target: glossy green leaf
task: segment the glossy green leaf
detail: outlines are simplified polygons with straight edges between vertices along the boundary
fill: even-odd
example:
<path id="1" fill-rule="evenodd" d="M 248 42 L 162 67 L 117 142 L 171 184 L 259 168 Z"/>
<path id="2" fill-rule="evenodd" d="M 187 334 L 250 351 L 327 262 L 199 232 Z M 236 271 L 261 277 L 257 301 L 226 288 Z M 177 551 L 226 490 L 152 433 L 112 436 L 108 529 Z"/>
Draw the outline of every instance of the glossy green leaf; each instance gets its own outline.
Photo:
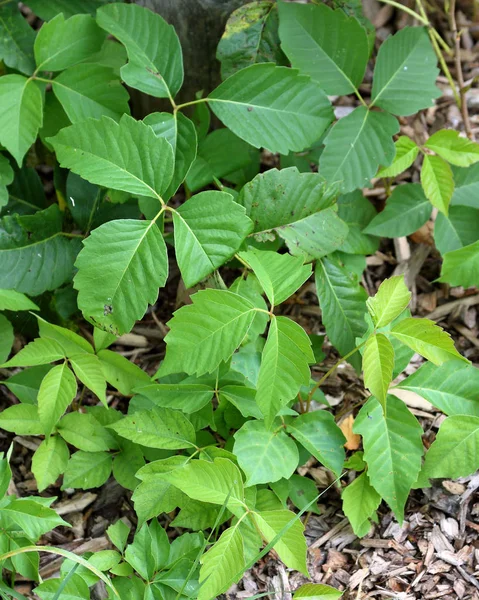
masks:
<path id="1" fill-rule="evenodd" d="M 420 184 L 406 184 L 397 186 L 387 200 L 386 205 L 383 211 L 377 214 L 365 229 L 364 232 L 374 235 L 391 238 L 410 235 L 416 231 L 429 220 L 432 210 L 431 204 L 426 197 Z"/>
<path id="2" fill-rule="evenodd" d="M 309 363 L 314 363 L 314 356 L 311 350 L 311 343 L 303 328 L 287 317 L 280 316 L 274 318 L 271 322 L 267 340 L 263 351 L 257 386 L 256 402 L 264 416 L 266 426 L 270 427 L 274 418 L 278 413 L 288 402 L 296 397 L 302 385 L 308 385 L 310 378 L 310 372 Z"/>
<path id="3" fill-rule="evenodd" d="M 262 421 L 251 420 L 246 422 L 235 434 L 234 452 L 241 468 L 247 476 L 245 485 L 250 486 L 258 484 L 274 482 L 282 478 L 288 479 L 298 466 L 299 457 L 296 445 L 282 430 L 277 431 L 269 430 Z"/>
<path id="4" fill-rule="evenodd" d="M 320 173 L 331 183 L 339 183 L 343 193 L 367 186 L 370 180 L 376 173 L 379 165 L 389 165 L 394 158 L 395 148 L 392 137 L 400 129 L 397 121 L 391 114 L 371 111 L 360 105 L 351 113 L 337 122 L 329 132 L 324 142 L 325 149 L 320 158 Z"/>
<path id="5" fill-rule="evenodd" d="M 438 214 L 435 222 L 434 233 L 434 239 L 436 247 L 442 255 L 459 249 L 477 241 L 479 228 L 479 208 L 475 208 L 460 205 L 458 206 L 450 206 L 447 217 L 441 213 Z"/>
<path id="6" fill-rule="evenodd" d="M 98 26 L 93 18 L 87 15 L 77 15 L 65 20 L 63 13 L 59 13 L 50 21 L 43 24 L 35 39 L 34 52 L 38 71 L 60 71 L 80 62 L 92 54 L 100 50 L 105 38 L 105 34 Z"/>
<path id="7" fill-rule="evenodd" d="M 96 229 L 84 242 L 84 247 L 78 257 L 76 264 L 78 272 L 74 280 L 74 286 L 79 291 L 78 304 L 85 317 L 96 326 L 116 335 L 130 331 L 136 320 L 141 318 L 147 310 L 148 304 L 155 304 L 158 294 L 158 288 L 165 285 L 168 269 L 167 250 L 162 234 L 155 221 L 124 220 L 110 221 Z"/>
<path id="8" fill-rule="evenodd" d="M 0 289 L 0 310 L 20 311 L 21 310 L 39 310 L 38 306 L 31 300 L 23 294 L 11 289 Z"/>
<path id="9" fill-rule="evenodd" d="M 315 410 L 315 411 L 303 414 L 297 417 L 288 420 L 287 431 L 319 461 L 338 475 L 340 474 L 343 466 L 345 456 L 344 449 L 345 438 L 338 426 L 336 424 L 332 415 L 324 410 Z"/>
<path id="10" fill-rule="evenodd" d="M 237 135 L 255 147 L 263 146 L 274 152 L 286 154 L 291 150 L 300 151 L 318 139 L 332 121 L 333 117 L 331 105 L 319 84 L 300 74 L 295 70 L 267 63 L 253 65 L 234 74 L 214 90 L 208 97 L 208 102 L 216 116 Z"/>
<path id="11" fill-rule="evenodd" d="M 479 161 L 479 144 L 459 135 L 459 131 L 449 130 L 440 130 L 433 134 L 427 141 L 425 146 L 436 153 L 449 163 L 461 167 L 467 167 Z"/>
<path id="12" fill-rule="evenodd" d="M 227 261 L 236 253 L 245 238 L 254 229 L 251 221 L 246 215 L 245 209 L 235 202 L 230 194 L 218 191 L 206 191 L 192 197 L 173 213 L 175 244 L 175 251 L 179 267 L 185 284 L 187 288 L 192 287 Z"/>
<path id="13" fill-rule="evenodd" d="M 14 332 L 13 327 L 8 319 L 4 315 L 0 314 L 0 361 L 3 362 L 7 360 L 12 348 L 14 340 Z"/>
<path id="14" fill-rule="evenodd" d="M 393 378 L 394 356 L 394 349 L 387 337 L 380 333 L 370 336 L 364 348 L 363 359 L 364 381 L 365 386 L 377 399 L 384 408 L 386 405 L 386 398 L 389 386 Z"/>
<path id="15" fill-rule="evenodd" d="M 56 428 L 65 441 L 83 451 L 92 453 L 111 450 L 110 449 L 118 449 L 118 443 L 114 437 L 92 414 L 88 413 L 71 412 L 63 416 Z"/>
<path id="16" fill-rule="evenodd" d="M 62 489 L 72 488 L 79 489 L 88 489 L 100 487 L 107 481 L 111 473 L 112 463 L 112 456 L 105 452 L 89 452 L 79 451 L 74 453 L 68 462 L 64 475 Z"/>
<path id="17" fill-rule="evenodd" d="M 70 359 L 71 365 L 75 374 L 81 382 L 97 396 L 105 406 L 107 406 L 106 393 L 106 382 L 101 363 L 97 356 L 88 354 L 75 355 Z"/>
<path id="18" fill-rule="evenodd" d="M 279 3 L 281 45 L 293 66 L 319 83 L 328 95 L 344 95 L 355 93 L 363 79 L 369 56 L 368 41 L 366 31 L 354 17 L 350 17 L 341 9 L 333 10 L 324 4 L 310 4 L 306 5 L 283 2 Z"/>
<path id="19" fill-rule="evenodd" d="M 97 23 L 125 45 L 129 60 L 128 64 L 121 68 L 121 75 L 126 84 L 149 95 L 161 98 L 174 97 L 183 83 L 183 64 L 181 46 L 177 35 L 173 27 L 166 22 L 160 15 L 138 5 L 128 5 L 120 3 L 104 6 L 97 11 Z"/>
<path id="20" fill-rule="evenodd" d="M 65 362 L 56 366 L 47 373 L 40 386 L 38 397 L 38 407 L 39 417 L 44 428 L 44 432 L 47 437 L 50 435 L 55 425 L 75 397 L 77 390 L 77 385 L 74 375 Z"/>
<path id="21" fill-rule="evenodd" d="M 223 361 L 227 361 L 241 343 L 254 319 L 255 311 L 253 304 L 245 298 L 228 291 L 210 289 L 198 292 L 191 297 L 192 303 L 179 309 L 168 323 L 170 330 L 165 339 L 167 346 L 166 356 L 162 368 L 162 374 L 184 372 L 200 376 L 213 371 Z"/>
<path id="22" fill-rule="evenodd" d="M 318 584 L 311 583 L 302 585 L 294 594 L 292 599 L 297 600 L 305 599 L 312 600 L 338 600 L 343 594 L 343 592 L 324 584 Z"/>
<path id="23" fill-rule="evenodd" d="M 381 501 L 381 497 L 372 486 L 369 481 L 368 474 L 364 471 L 351 483 L 342 491 L 342 508 L 350 523 L 355 534 L 359 537 L 365 536 L 371 528 L 371 520 L 375 515 Z"/>
<path id="24" fill-rule="evenodd" d="M 395 143 L 396 153 L 394 159 L 389 167 L 381 168 L 377 175 L 379 177 L 395 177 L 410 167 L 415 160 L 419 152 L 419 148 L 413 140 L 406 136 L 399 136 Z"/>
<path id="25" fill-rule="evenodd" d="M 454 191 L 454 186 L 453 175 L 450 166 L 441 158 L 437 156 L 425 155 L 421 171 L 421 182 L 426 196 L 432 204 L 442 213 L 447 216 L 450 202 Z"/>
<path id="26" fill-rule="evenodd" d="M 477 286 L 479 282 L 479 240 L 474 243 L 454 251 L 446 253 L 442 264 L 440 281 L 446 282 L 454 286 L 461 286 L 468 287 Z"/>
<path id="27" fill-rule="evenodd" d="M 33 57 L 33 45 L 35 37 L 34 31 L 21 13 L 17 5 L 13 3 L 4 5 L 3 4 L 0 16 L 0 59 L 9 67 L 27 75 L 31 75 L 35 69 L 35 65 Z"/>
<path id="28" fill-rule="evenodd" d="M 454 343 L 449 334 L 431 321 L 427 319 L 422 319 L 408 318 L 399 322 L 391 329 L 390 334 L 397 339 L 438 366 L 445 362 L 456 358 L 468 362 L 465 358 L 461 356 L 455 348 Z"/>
<path id="29" fill-rule="evenodd" d="M 377 328 L 386 326 L 399 316 L 407 307 L 411 299 L 411 293 L 406 286 L 403 275 L 393 276 L 383 281 L 374 297 L 369 298 L 366 303 L 369 312 Z"/>
<path id="30" fill-rule="evenodd" d="M 374 70 L 372 94 L 371 98 L 373 104 L 397 115 L 411 115 L 422 109 L 432 106 L 441 93 L 434 83 L 438 74 L 436 55 L 430 41 L 426 28 L 418 27 L 405 27 L 389 38 L 381 45 Z"/>
<path id="31" fill-rule="evenodd" d="M 44 429 L 38 415 L 38 409 L 36 405 L 26 404 L 17 404 L 5 409 L 0 413 L 0 428 L 18 435 L 42 435 Z"/>
<path id="32" fill-rule="evenodd" d="M 50 485 L 54 484 L 57 479 L 66 469 L 70 454 L 67 445 L 60 436 L 53 436 L 42 441 L 32 457 L 32 471 L 36 479 L 39 493 L 43 491 Z"/>
<path id="33" fill-rule="evenodd" d="M 65 358 L 65 354 L 61 347 L 56 341 L 49 339 L 35 339 L 26 346 L 6 363 L 2 365 L 3 367 L 28 366 L 44 365 Z"/>
<path id="34" fill-rule="evenodd" d="M 404 517 L 404 508 L 410 489 L 415 482 L 421 466 L 421 459 L 423 452 L 422 437 L 422 429 L 416 419 L 403 402 L 394 396 L 387 395 L 385 411 L 376 398 L 371 397 L 359 412 L 354 425 L 354 431 L 363 436 L 364 458 L 368 465 L 368 475 L 371 484 L 390 506 L 397 518 L 401 523 Z"/>

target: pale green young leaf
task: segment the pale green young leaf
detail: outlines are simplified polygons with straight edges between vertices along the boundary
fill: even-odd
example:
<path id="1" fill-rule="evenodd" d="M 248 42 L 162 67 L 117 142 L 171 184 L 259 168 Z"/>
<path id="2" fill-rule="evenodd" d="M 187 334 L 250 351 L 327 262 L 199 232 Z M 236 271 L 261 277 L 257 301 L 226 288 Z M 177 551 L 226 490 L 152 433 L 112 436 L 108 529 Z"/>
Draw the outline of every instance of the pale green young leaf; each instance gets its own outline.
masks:
<path id="1" fill-rule="evenodd" d="M 286 317 L 280 316 L 274 318 L 271 322 L 267 340 L 263 351 L 257 386 L 256 402 L 264 416 L 266 427 L 270 427 L 276 415 L 288 402 L 296 397 L 302 385 L 308 385 L 310 378 L 310 372 L 309 363 L 314 363 L 314 356 L 311 350 L 311 341 L 301 326 Z"/>
<path id="2" fill-rule="evenodd" d="M 99 359 L 96 355 L 88 354 L 82 354 L 71 357 L 70 361 L 74 372 L 80 381 L 98 397 L 105 406 L 107 406 L 106 393 L 106 382 L 101 363 Z"/>
<path id="3" fill-rule="evenodd" d="M 35 39 L 34 50 L 37 71 L 60 71 L 80 62 L 89 56 L 100 50 L 105 38 L 105 34 L 98 26 L 93 18 L 88 15 L 76 15 L 66 20 L 62 12 L 49 21 L 43 24 Z"/>
<path id="4" fill-rule="evenodd" d="M 250 486 L 258 484 L 274 482 L 282 478 L 288 479 L 298 466 L 299 456 L 297 447 L 293 440 L 285 434 L 283 430 L 273 431 L 267 428 L 264 422 L 255 420 L 249 420 L 234 434 L 235 442 L 233 451 L 238 460 L 239 465 L 247 477 L 245 485 Z"/>
<path id="5" fill-rule="evenodd" d="M 343 467 L 345 456 L 344 447 L 345 439 L 340 429 L 336 424 L 332 415 L 328 412 L 324 410 L 316 410 L 287 420 L 287 431 L 321 463 L 325 466 L 333 471 L 338 476 L 341 472 Z"/>
<path id="6" fill-rule="evenodd" d="M 451 205 L 447 217 L 443 214 L 439 213 L 435 221 L 434 230 L 434 239 L 436 247 L 442 255 L 459 249 L 463 247 L 476 242 L 478 238 L 479 224 L 479 208 L 459 205 L 457 206 Z"/>
<path id="7" fill-rule="evenodd" d="M 240 252 L 239 255 L 248 265 L 253 270 L 269 300 L 272 305 L 279 305 L 295 293 L 311 275 L 311 264 L 305 265 L 303 257 L 294 257 L 288 254 L 279 254 L 275 252 L 258 250 L 254 248 L 246 252 Z"/>
<path id="8" fill-rule="evenodd" d="M 381 45 L 375 65 L 371 100 L 373 104 L 395 114 L 404 116 L 413 114 L 422 109 L 433 106 L 435 99 L 441 95 L 441 91 L 434 84 L 439 71 L 437 67 L 437 59 L 425 27 L 405 27 L 389 38 Z"/>
<path id="9" fill-rule="evenodd" d="M 433 134 L 426 142 L 425 147 L 433 151 L 451 164 L 461 167 L 467 167 L 479 161 L 479 144 L 459 135 L 459 131 L 449 130 L 440 130 Z"/>
<path id="10" fill-rule="evenodd" d="M 0 310 L 20 311 L 21 310 L 39 310 L 39 307 L 25 295 L 12 289 L 0 289 Z"/>
<path id="11" fill-rule="evenodd" d="M 438 366 L 445 362 L 456 358 L 464 361 L 468 363 L 469 361 L 460 355 L 454 346 L 454 343 L 450 335 L 430 320 L 426 319 L 407 318 L 399 322 L 388 333 L 400 341 Z"/>
<path id="12" fill-rule="evenodd" d="M 151 128 L 127 115 L 123 115 L 119 123 L 105 116 L 98 120 L 91 119 L 63 129 L 55 136 L 46 140 L 53 145 L 58 160 L 62 167 L 68 168 L 91 183 L 137 195 L 150 197 L 159 200 L 170 184 L 173 174 L 174 163 L 173 150 L 166 140 L 155 135 Z"/>
<path id="13" fill-rule="evenodd" d="M 9 74 L 0 78 L 0 143 L 12 154 L 20 168 L 26 153 L 35 140 L 43 120 L 43 99 L 41 90 L 34 81 L 17 74 Z"/>
<path id="14" fill-rule="evenodd" d="M 64 490 L 69 488 L 80 489 L 88 489 L 100 487 L 107 481 L 111 473 L 112 463 L 112 456 L 105 452 L 92 452 L 78 451 L 72 455 L 65 470 L 62 488 Z"/>
<path id="15" fill-rule="evenodd" d="M 308 578 L 308 571 L 306 561 L 307 546 L 305 538 L 303 534 L 304 528 L 303 524 L 300 519 L 296 518 L 295 514 L 288 510 L 272 510 L 254 514 L 254 519 L 262 534 L 268 543 L 272 541 L 281 530 L 294 519 L 292 526 L 284 533 L 280 539 L 273 547 L 287 567 L 299 571 Z"/>
<path id="16" fill-rule="evenodd" d="M 404 508 L 410 489 L 415 482 L 421 467 L 421 458 L 423 454 L 422 435 L 422 429 L 416 419 L 403 402 L 394 396 L 387 395 L 385 411 L 376 398 L 371 397 L 359 412 L 354 425 L 354 431 L 363 436 L 364 458 L 368 465 L 368 475 L 371 484 L 389 505 L 400 522 L 404 519 Z"/>
<path id="17" fill-rule="evenodd" d="M 255 147 L 263 146 L 271 151 L 286 154 L 290 151 L 299 151 L 309 146 L 318 139 L 333 120 L 333 113 L 330 103 L 319 84 L 302 75 L 296 70 L 284 67 L 278 67 L 270 63 L 253 65 L 234 74 L 216 88 L 208 97 L 208 103 L 215 114 L 234 133 Z"/>
<path id="18" fill-rule="evenodd" d="M 395 143 L 396 153 L 394 159 L 389 167 L 381 168 L 377 174 L 378 177 L 395 177 L 410 167 L 415 160 L 419 152 L 419 148 L 413 140 L 406 136 L 399 136 Z"/>
<path id="19" fill-rule="evenodd" d="M 31 342 L 7 362 L 2 365 L 2 367 L 12 367 L 19 366 L 24 367 L 42 365 L 65 358 L 65 355 L 60 345 L 54 340 L 43 338 L 38 338 Z"/>
<path id="20" fill-rule="evenodd" d="M 279 3 L 280 25 L 279 31 L 282 49 L 291 61 L 293 66 L 319 83 L 328 95 L 344 95 L 355 93 L 363 79 L 369 56 L 368 40 L 366 31 L 354 17 L 350 17 L 341 9 L 333 10 L 324 4 L 310 4 L 306 5 L 282 2 Z"/>
<path id="21" fill-rule="evenodd" d="M 72 372 L 69 368 L 66 362 L 53 367 L 45 376 L 40 386 L 38 397 L 38 411 L 40 420 L 44 428 L 44 432 L 47 437 L 51 434 L 55 425 L 73 400 L 77 391 L 77 385 L 76 380 Z"/>
<path id="22" fill-rule="evenodd" d="M 340 183 L 342 193 L 346 193 L 355 189 L 365 187 L 376 173 L 380 164 L 387 166 L 393 161 L 396 152 L 392 136 L 399 131 L 399 125 L 395 117 L 387 113 L 371 111 L 363 106 L 358 106 L 353 112 L 339 120 L 332 128 L 324 141 L 325 149 L 320 158 L 320 174 L 331 183 Z"/>
<path id="23" fill-rule="evenodd" d="M 58 526 L 70 526 L 54 510 L 44 505 L 29 498 L 17 498 L 13 497 L 9 504 L 1 508 L 14 523 L 18 525 L 29 539 L 36 540 L 41 536 Z"/>
<path id="24" fill-rule="evenodd" d="M 133 388 L 137 385 L 145 385 L 150 382 L 150 378 L 147 373 L 123 356 L 115 352 L 106 349 L 98 350 L 98 356 L 101 362 L 102 370 L 107 381 L 116 389 L 126 396 L 131 395 Z"/>
<path id="25" fill-rule="evenodd" d="M 241 474 L 237 466 L 229 460 L 224 458 L 217 458 L 212 462 L 201 460 L 193 460 L 184 466 L 168 472 L 160 476 L 165 480 L 179 489 L 193 499 L 214 504 L 224 505 L 235 514 L 241 513 L 244 506 L 244 492 Z"/>
<path id="26" fill-rule="evenodd" d="M 401 275 L 397 276 L 393 276 L 385 280 L 380 284 L 379 288 L 374 297 L 369 298 L 366 303 L 369 312 L 377 328 L 383 327 L 389 324 L 405 310 L 409 303 L 411 298 L 411 294 L 405 285 L 404 276 Z"/>
<path id="27" fill-rule="evenodd" d="M 98 328 L 94 327 L 93 334 L 95 349 L 98 354 L 102 350 L 106 349 L 117 340 L 117 336 L 116 336 Z"/>
<path id="28" fill-rule="evenodd" d="M 303 585 L 297 589 L 293 596 L 293 600 L 301 600 L 305 599 L 312 600 L 337 600 L 344 594 L 341 591 L 324 584 L 319 584 L 309 583 Z"/>
<path id="29" fill-rule="evenodd" d="M 68 358 L 82 354 L 88 354 L 93 355 L 94 351 L 90 343 L 85 338 L 74 332 L 68 329 L 48 322 L 41 317 L 37 315 L 40 337 L 43 338 L 47 338 L 56 342 L 60 345 L 63 351 Z"/>
<path id="30" fill-rule="evenodd" d="M 130 110 L 128 105 L 129 95 L 112 69 L 96 64 L 80 64 L 69 68 L 52 81 L 53 90 L 71 122 L 76 124 L 89 118 L 100 119 L 103 115 L 118 121 L 124 112 L 129 114 Z"/>
<path id="31" fill-rule="evenodd" d="M 33 46 L 35 38 L 35 32 L 18 8 L 17 4 L 13 3 L 3 5 L 0 17 L 0 57 L 4 64 L 11 68 L 27 75 L 31 75 L 35 68 L 35 64 L 33 56 Z"/>
<path id="32" fill-rule="evenodd" d="M 194 447 L 196 438 L 194 428 L 188 419 L 184 416 L 182 412 L 158 407 L 148 411 L 142 411 L 126 416 L 108 427 L 122 437 L 147 447 L 163 449 L 178 449 Z"/>
<path id="33" fill-rule="evenodd" d="M 162 368 L 162 374 L 183 372 L 200 376 L 214 371 L 222 361 L 228 360 L 247 334 L 255 315 L 255 308 L 251 302 L 243 297 L 228 291 L 209 289 L 197 293 L 191 296 L 192 304 L 183 307 L 174 313 L 173 319 L 168 322 L 170 330 L 165 339 L 167 346 L 166 356 Z"/>
<path id="34" fill-rule="evenodd" d="M 394 357 L 394 349 L 387 337 L 380 333 L 370 336 L 364 348 L 363 359 L 364 381 L 365 387 L 374 395 L 384 408 L 386 407 L 386 398 L 388 389 L 393 377 Z"/>
<path id="35" fill-rule="evenodd" d="M 52 367 L 49 365 L 40 365 L 34 367 L 23 369 L 2 382 L 20 401 L 21 403 L 30 404 L 37 404 L 37 395 L 41 382 L 46 374 Z"/>
<path id="36" fill-rule="evenodd" d="M 367 294 L 356 278 L 348 271 L 337 257 L 333 255 L 317 262 L 315 273 L 316 287 L 322 314 L 322 320 L 331 343 L 336 347 L 342 356 L 353 350 L 356 346 L 356 338 L 362 336 L 366 329 L 365 316 Z M 359 354 L 355 354 L 349 360 L 356 369 L 360 368 L 361 360 Z"/>
<path id="37" fill-rule="evenodd" d="M 108 537 L 114 546 L 122 553 L 127 543 L 128 538 L 130 531 L 130 527 L 126 524 L 120 519 L 113 524 L 112 524 L 107 528 L 106 533 Z"/>
<path id="38" fill-rule="evenodd" d="M 186 288 L 192 287 L 227 261 L 235 254 L 246 237 L 253 230 L 253 223 L 246 215 L 245 209 L 233 200 L 233 196 L 225 192 L 215 191 L 205 191 L 194 196 L 188 200 L 173 213 L 175 248 L 176 257 Z"/>
<path id="39" fill-rule="evenodd" d="M 359 537 L 365 536 L 369 531 L 371 527 L 371 520 L 375 515 L 381 501 L 381 497 L 371 485 L 367 473 L 363 472 L 351 483 L 342 491 L 342 508 L 350 523 L 355 534 Z"/>
<path id="40" fill-rule="evenodd" d="M 56 428 L 65 441 L 82 451 L 94 453 L 118 448 L 118 443 L 114 437 L 92 414 L 88 413 L 71 412 L 63 416 Z"/>
<path id="41" fill-rule="evenodd" d="M 447 216 L 450 202 L 454 191 L 454 183 L 452 171 L 449 165 L 440 156 L 425 155 L 421 171 L 421 182 L 426 196 L 432 204 L 441 212 Z"/>
<path id="42" fill-rule="evenodd" d="M 446 253 L 443 258 L 440 281 L 446 282 L 454 286 L 464 286 L 465 288 L 479 285 L 479 240 L 474 243 L 454 251 Z"/>
<path id="43" fill-rule="evenodd" d="M 469 415 L 479 417 L 479 369 L 473 365 L 467 365 L 462 361 L 451 360 L 440 366 L 436 366 L 430 363 L 425 363 L 418 370 L 398 384 L 397 388 L 413 392 L 424 398 L 447 415 Z"/>
<path id="44" fill-rule="evenodd" d="M 412 183 L 397 186 L 387 200 L 384 210 L 376 215 L 370 222 L 368 226 L 364 229 L 364 233 L 391 238 L 410 235 L 416 231 L 429 220 L 432 210 L 431 203 L 428 201 L 420 184 Z"/>
<path id="45" fill-rule="evenodd" d="M 42 435 L 45 430 L 39 418 L 37 405 L 27 404 L 17 404 L 5 409 L 0 413 L 0 428 L 18 435 Z"/>
<path id="46" fill-rule="evenodd" d="M 66 469 L 70 454 L 67 446 L 61 437 L 57 435 L 43 440 L 35 452 L 32 458 L 32 471 L 36 479 L 39 493 L 44 490 L 50 485 L 54 484 L 57 479 Z"/>
<path id="47" fill-rule="evenodd" d="M 222 533 L 218 541 L 201 557 L 201 566 L 199 578 L 200 586 L 198 600 L 209 600 L 216 597 L 230 587 L 232 583 L 236 583 L 231 578 L 242 569 L 245 569 L 244 546 L 243 540 L 239 526 L 232 526 Z"/>
<path id="48" fill-rule="evenodd" d="M 420 477 L 435 478 L 455 478 L 469 476 L 478 469 L 477 449 L 479 442 L 479 416 L 454 415 L 446 418 L 440 427 L 435 440 L 426 454 L 424 466 Z"/>
<path id="49" fill-rule="evenodd" d="M 167 250 L 162 234 L 155 221 L 143 221 L 132 219 L 122 219 L 108 222 L 96 229 L 92 233 L 84 242 L 84 246 L 75 263 L 78 271 L 74 279 L 74 287 L 79 290 L 78 305 L 86 318 L 96 326 L 116 335 L 130 331 L 136 320 L 141 318 L 147 310 L 148 304 L 154 304 L 158 296 L 158 288 L 164 286 L 167 278 L 168 270 Z"/>
<path id="50" fill-rule="evenodd" d="M 160 15 L 138 5 L 130 4 L 109 4 L 97 10 L 97 20 L 98 24 L 121 42 L 126 47 L 129 63 L 121 68 L 121 75 L 126 84 L 151 96 L 162 98 L 174 97 L 180 89 L 183 82 L 183 63 L 181 46 L 177 35 L 173 26 L 168 24 Z"/>
<path id="51" fill-rule="evenodd" d="M 8 357 L 11 351 L 13 345 L 14 339 L 14 332 L 13 327 L 8 319 L 2 314 L 0 314 L 0 361 L 4 362 Z"/>
<path id="52" fill-rule="evenodd" d="M 165 384 L 151 383 L 147 385 L 140 384 L 134 387 L 134 391 L 149 399 L 158 407 L 171 408 L 180 410 L 187 414 L 195 413 L 201 409 L 212 400 L 214 393 L 214 389 L 212 386 L 200 383 L 187 383 L 183 382 L 178 384 Z"/>

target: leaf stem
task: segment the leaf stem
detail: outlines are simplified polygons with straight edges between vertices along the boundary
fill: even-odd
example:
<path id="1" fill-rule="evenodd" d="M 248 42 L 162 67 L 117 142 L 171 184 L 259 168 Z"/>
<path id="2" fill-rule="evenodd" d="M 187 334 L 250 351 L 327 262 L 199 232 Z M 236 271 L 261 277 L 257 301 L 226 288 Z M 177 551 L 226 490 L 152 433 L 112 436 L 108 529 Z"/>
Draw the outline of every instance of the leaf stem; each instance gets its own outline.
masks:
<path id="1" fill-rule="evenodd" d="M 206 98 L 201 98 L 191 101 L 177 105 L 174 109 L 175 114 L 178 110 L 180 110 L 188 106 L 195 105 L 201 103 L 210 101 L 208 97 L 204 97 Z"/>
<path id="2" fill-rule="evenodd" d="M 428 19 L 422 16 L 410 8 L 399 3 L 394 0 L 379 0 L 382 2 L 390 5 L 409 14 L 420 22 L 427 26 L 429 23 Z"/>

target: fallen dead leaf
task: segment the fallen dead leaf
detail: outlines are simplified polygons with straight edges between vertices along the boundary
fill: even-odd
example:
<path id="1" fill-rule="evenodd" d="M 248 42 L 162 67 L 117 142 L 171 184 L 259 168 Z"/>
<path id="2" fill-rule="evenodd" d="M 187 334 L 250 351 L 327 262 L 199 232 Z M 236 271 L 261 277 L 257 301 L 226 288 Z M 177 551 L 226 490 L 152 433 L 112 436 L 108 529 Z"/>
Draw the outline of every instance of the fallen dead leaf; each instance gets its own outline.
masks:
<path id="1" fill-rule="evenodd" d="M 347 440 L 344 446 L 347 450 L 356 450 L 359 448 L 361 441 L 361 436 L 353 432 L 354 418 L 352 414 L 340 421 L 339 426 Z"/>

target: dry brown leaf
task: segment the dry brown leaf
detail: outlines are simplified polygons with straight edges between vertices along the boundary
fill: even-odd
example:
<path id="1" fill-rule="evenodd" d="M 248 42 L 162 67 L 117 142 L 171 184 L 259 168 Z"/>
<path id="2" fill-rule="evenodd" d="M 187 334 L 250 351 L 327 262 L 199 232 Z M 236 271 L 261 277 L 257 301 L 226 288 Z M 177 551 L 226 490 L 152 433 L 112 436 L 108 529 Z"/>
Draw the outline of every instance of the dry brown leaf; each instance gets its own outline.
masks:
<path id="1" fill-rule="evenodd" d="M 361 436 L 353 432 L 354 419 L 353 415 L 349 415 L 342 420 L 339 424 L 340 428 L 347 440 L 344 446 L 347 450 L 356 450 L 359 448 L 361 441 Z"/>

